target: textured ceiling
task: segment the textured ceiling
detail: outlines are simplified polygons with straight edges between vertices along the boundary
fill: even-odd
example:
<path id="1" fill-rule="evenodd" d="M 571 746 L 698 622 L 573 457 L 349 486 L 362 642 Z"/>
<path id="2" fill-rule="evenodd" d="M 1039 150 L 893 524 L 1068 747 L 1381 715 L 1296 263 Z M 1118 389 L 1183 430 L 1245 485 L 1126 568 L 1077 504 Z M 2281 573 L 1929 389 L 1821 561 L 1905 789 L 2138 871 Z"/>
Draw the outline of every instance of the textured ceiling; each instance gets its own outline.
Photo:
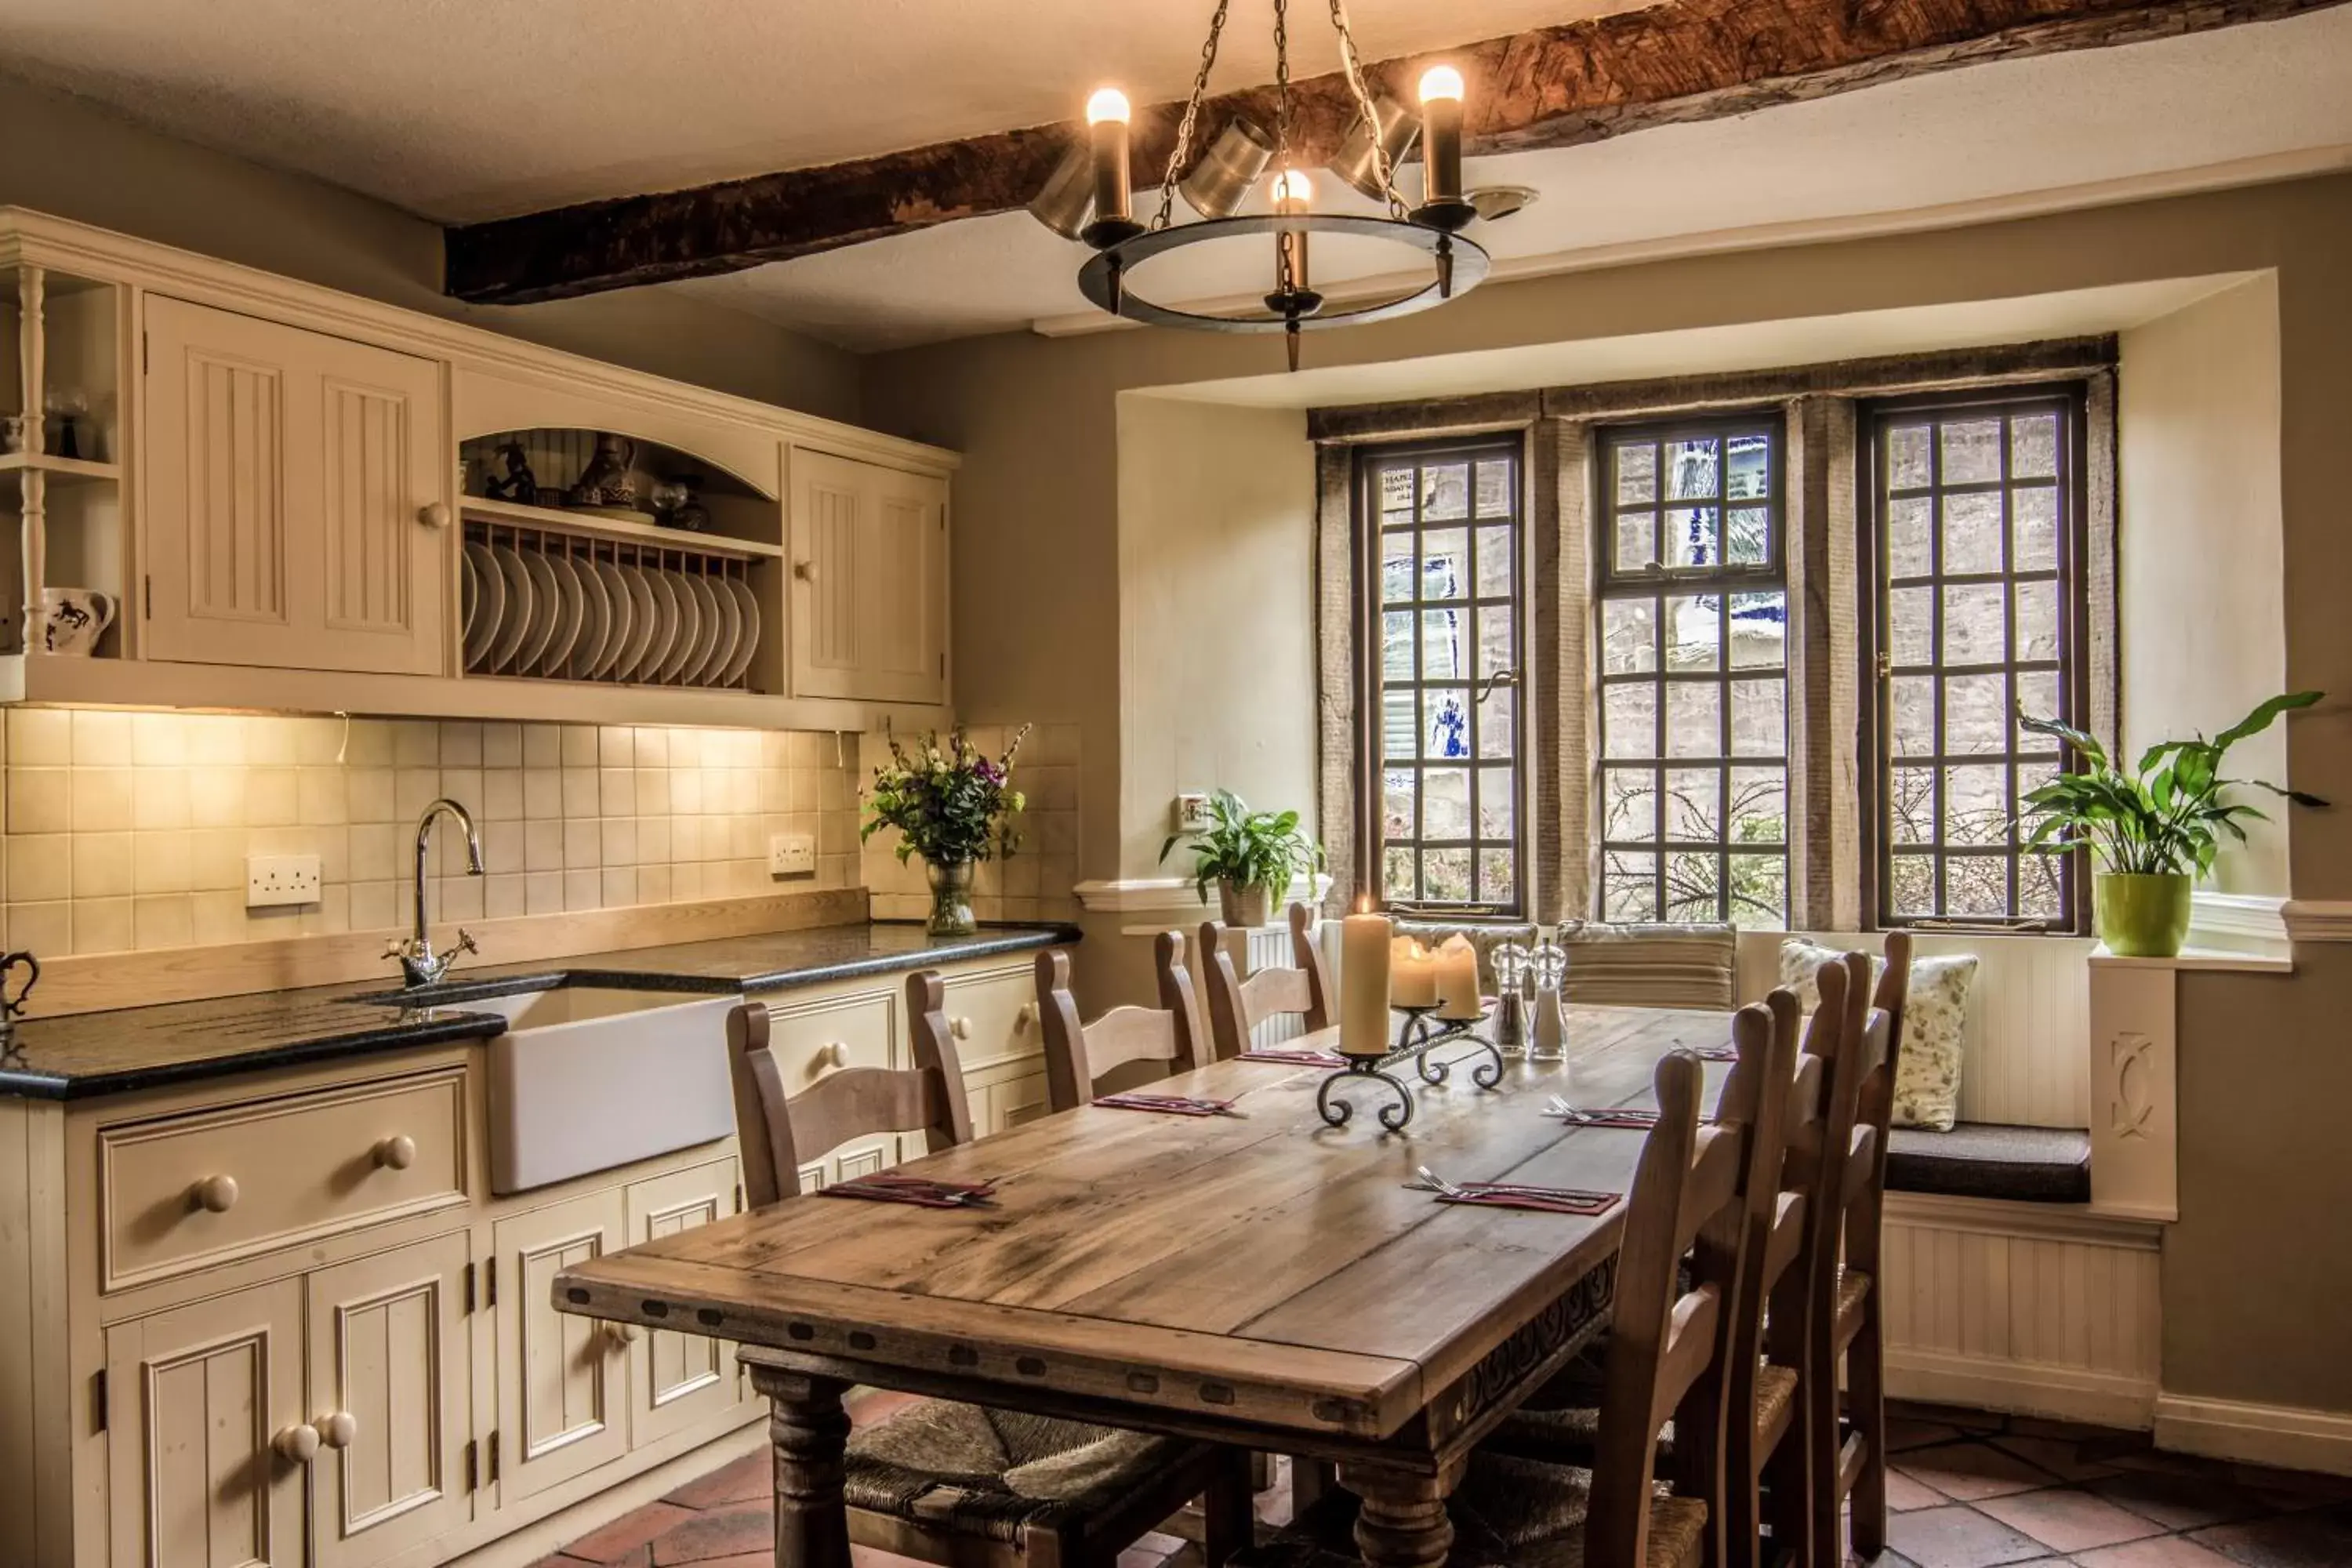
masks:
<path id="1" fill-rule="evenodd" d="M 575 202 L 856 158 L 942 140 L 1076 118 L 1092 87 L 1118 81 L 1139 101 L 1181 97 L 1190 87 L 1212 6 L 1206 0 L 6 0 L 0 4 L 0 68 L 84 95 L 182 138 L 342 184 L 446 223 L 476 220 Z M 1366 59 L 1387 58 L 1629 8 L 1623 0 L 1356 0 L 1349 9 Z M 1233 86 L 1272 79 L 1271 0 L 1234 4 L 1217 80 Z M 1297 67 L 1307 75 L 1337 68 L 1337 49 L 1322 5 L 1300 0 L 1290 22 Z"/>

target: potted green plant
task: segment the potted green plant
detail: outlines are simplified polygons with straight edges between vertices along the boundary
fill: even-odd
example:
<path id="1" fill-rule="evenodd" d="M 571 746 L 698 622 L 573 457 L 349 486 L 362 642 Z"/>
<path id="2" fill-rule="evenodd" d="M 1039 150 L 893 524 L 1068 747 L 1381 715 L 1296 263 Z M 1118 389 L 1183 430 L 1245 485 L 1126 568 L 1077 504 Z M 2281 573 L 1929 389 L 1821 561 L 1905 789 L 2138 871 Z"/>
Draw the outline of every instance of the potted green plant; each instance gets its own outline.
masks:
<path id="1" fill-rule="evenodd" d="M 2149 746 L 2128 772 L 2114 763 L 2095 737 L 2051 719 L 2019 714 L 2022 728 L 2060 740 L 2078 755 L 2083 771 L 2063 774 L 2021 797 L 2022 815 L 2034 822 L 2026 847 L 2087 847 L 2095 851 L 2095 907 L 2099 932 L 2109 950 L 2123 956 L 2177 956 L 2187 936 L 2195 880 L 2210 870 L 2224 833 L 2243 843 L 2245 819 L 2264 819 L 2262 811 L 2230 799 L 2229 791 L 2247 784 L 2306 806 L 2325 806 L 2326 800 L 2261 780 L 2241 781 L 2222 776 L 2222 761 L 2232 745 L 2267 729 L 2283 712 L 2309 707 L 2320 700 L 2320 692 L 2305 691 L 2272 698 L 2213 739 L 2169 740 Z"/>
<path id="2" fill-rule="evenodd" d="M 1159 856 L 1163 865 L 1180 843 L 1189 840 L 1194 858 L 1195 889 L 1204 906 L 1211 883 L 1218 885 L 1224 924 L 1237 928 L 1267 925 L 1271 904 L 1284 896 L 1296 878 L 1320 870 L 1325 863 L 1323 849 L 1300 829 L 1298 812 L 1253 812 L 1232 791 L 1219 790 L 1209 798 L 1209 826 L 1171 834 Z"/>
<path id="3" fill-rule="evenodd" d="M 888 826 L 900 834 L 895 853 L 902 863 L 917 853 L 923 857 L 933 900 L 926 929 L 933 935 L 967 935 L 978 928 L 970 900 L 975 866 L 997 855 L 1010 856 L 1019 842 L 1009 822 L 1026 806 L 1023 794 L 1010 787 L 1010 775 L 1019 746 L 1029 730 L 1025 724 L 998 758 L 991 759 L 972 745 L 960 726 L 944 739 L 929 732 L 909 748 L 891 735 L 888 762 L 876 768 L 860 841 Z"/>

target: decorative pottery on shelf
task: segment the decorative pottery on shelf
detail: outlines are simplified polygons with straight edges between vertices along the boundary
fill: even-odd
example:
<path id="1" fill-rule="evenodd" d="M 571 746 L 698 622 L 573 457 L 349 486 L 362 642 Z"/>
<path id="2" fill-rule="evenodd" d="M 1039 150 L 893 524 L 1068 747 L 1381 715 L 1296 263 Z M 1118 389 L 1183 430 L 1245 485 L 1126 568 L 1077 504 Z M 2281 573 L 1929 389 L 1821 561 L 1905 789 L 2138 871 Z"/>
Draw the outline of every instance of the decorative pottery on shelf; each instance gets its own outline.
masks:
<path id="1" fill-rule="evenodd" d="M 925 928 L 929 935 L 951 937 L 971 935 L 979 925 L 971 904 L 976 863 L 969 860 L 938 863 L 926 860 L 926 872 L 933 900 Z"/>

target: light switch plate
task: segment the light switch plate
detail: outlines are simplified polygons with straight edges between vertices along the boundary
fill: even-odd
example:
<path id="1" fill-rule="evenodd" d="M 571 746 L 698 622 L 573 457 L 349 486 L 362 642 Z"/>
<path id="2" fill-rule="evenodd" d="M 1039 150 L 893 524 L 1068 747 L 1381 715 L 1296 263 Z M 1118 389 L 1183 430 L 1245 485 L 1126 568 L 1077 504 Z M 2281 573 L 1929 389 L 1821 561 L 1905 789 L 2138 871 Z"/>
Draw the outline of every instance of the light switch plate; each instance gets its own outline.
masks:
<path id="1" fill-rule="evenodd" d="M 321 900 L 321 860 L 318 855 L 255 855 L 247 857 L 247 909 L 314 904 Z"/>
<path id="2" fill-rule="evenodd" d="M 807 834 L 780 834 L 770 837 L 769 869 L 772 876 L 813 875 L 816 869 L 814 838 Z"/>
<path id="3" fill-rule="evenodd" d="M 1196 832 L 1205 830 L 1210 825 L 1210 796 L 1204 793 L 1181 793 L 1175 797 L 1171 808 L 1171 830 L 1177 832 Z"/>

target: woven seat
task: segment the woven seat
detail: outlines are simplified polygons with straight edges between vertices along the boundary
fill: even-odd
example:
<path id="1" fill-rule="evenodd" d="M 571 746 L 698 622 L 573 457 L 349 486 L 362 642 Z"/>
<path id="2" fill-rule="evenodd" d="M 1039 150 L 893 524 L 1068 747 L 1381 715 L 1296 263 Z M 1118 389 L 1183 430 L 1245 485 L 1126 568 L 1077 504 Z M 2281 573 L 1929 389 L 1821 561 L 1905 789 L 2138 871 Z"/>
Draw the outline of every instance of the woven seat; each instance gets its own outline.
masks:
<path id="1" fill-rule="evenodd" d="M 1573 1464 L 1586 1461 L 1598 1438 L 1600 1412 L 1596 1405 L 1573 1405 L 1549 1409 L 1521 1408 L 1510 1414 L 1486 1441 L 1486 1447 L 1495 1452 L 1557 1463 Z M 1794 1370 L 1767 1363 L 1759 1369 L 1756 1388 L 1755 1426 L 1759 1437 L 1772 1430 L 1791 1405 L 1800 1379 Z M 1670 1421 L 1660 1432 L 1659 1449 L 1662 1458 L 1671 1455 L 1674 1430 Z"/>
<path id="2" fill-rule="evenodd" d="M 1457 1535 L 1450 1560 L 1453 1568 L 1582 1568 L 1586 1561 L 1586 1522 L 1592 1482 L 1591 1470 L 1481 1450 L 1448 1505 Z M 1652 1498 L 1644 1568 L 1680 1568 L 1698 1562 L 1707 1518 L 1706 1503 L 1694 1497 L 1663 1496 Z"/>
<path id="3" fill-rule="evenodd" d="M 923 1400 L 852 1435 L 845 1458 L 845 1498 L 850 1507 L 1010 1543 L 1021 1542 L 1025 1526 L 1047 1526 L 1062 1531 L 1083 1531 L 1087 1521 L 1110 1510 L 1170 1470 L 1200 1463 L 1202 1446 L 1177 1439 L 942 1400 Z"/>

